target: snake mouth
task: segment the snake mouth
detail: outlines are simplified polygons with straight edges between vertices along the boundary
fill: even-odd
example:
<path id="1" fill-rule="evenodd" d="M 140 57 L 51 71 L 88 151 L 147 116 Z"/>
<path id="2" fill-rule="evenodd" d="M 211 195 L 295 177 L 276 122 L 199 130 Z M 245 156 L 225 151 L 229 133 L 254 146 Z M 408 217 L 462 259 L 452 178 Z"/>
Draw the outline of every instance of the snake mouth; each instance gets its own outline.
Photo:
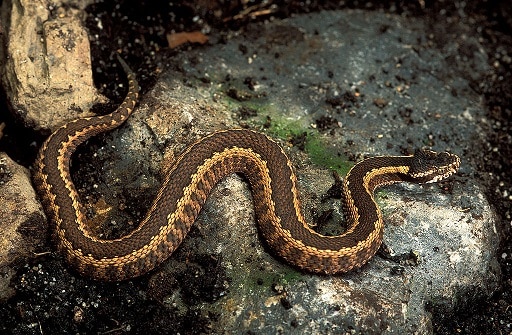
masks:
<path id="1" fill-rule="evenodd" d="M 410 167 L 409 174 L 416 182 L 423 183 L 432 183 L 440 181 L 447 178 L 457 172 L 460 166 L 460 159 L 457 155 L 446 152 L 442 152 L 438 153 L 430 150 L 426 150 L 417 150 L 416 151 L 413 157 L 413 161 Z"/>
<path id="2" fill-rule="evenodd" d="M 426 183 L 433 183 L 438 182 L 442 180 L 447 178 L 457 172 L 459 165 L 460 164 L 453 164 L 455 165 L 446 168 L 441 171 L 437 171 L 435 176 L 431 179 L 425 182 Z"/>

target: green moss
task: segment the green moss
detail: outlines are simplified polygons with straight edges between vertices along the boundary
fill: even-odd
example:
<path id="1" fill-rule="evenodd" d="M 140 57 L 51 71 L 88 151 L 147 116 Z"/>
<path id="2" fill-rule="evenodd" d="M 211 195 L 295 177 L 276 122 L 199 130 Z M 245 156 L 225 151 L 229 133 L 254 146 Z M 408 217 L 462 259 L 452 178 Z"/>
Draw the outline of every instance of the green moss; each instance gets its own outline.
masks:
<path id="1" fill-rule="evenodd" d="M 276 272 L 270 272 L 256 271 L 252 272 L 250 276 L 243 276 L 245 283 L 242 285 L 253 291 L 266 291 L 270 288 L 275 285 L 281 285 L 285 286 L 290 285 L 299 280 L 303 277 L 303 273 L 300 272 L 290 267 L 284 265 L 281 268 L 282 271 Z"/>
<path id="2" fill-rule="evenodd" d="M 235 111 L 242 107 L 255 111 L 257 116 L 244 120 L 248 125 L 266 132 L 272 137 L 281 139 L 288 142 L 306 152 L 313 163 L 319 166 L 336 171 L 339 175 L 345 175 L 353 165 L 339 152 L 339 148 L 329 142 L 328 138 L 322 135 L 316 130 L 311 128 L 308 122 L 303 119 L 298 119 L 292 120 L 284 118 L 281 111 L 276 110 L 274 106 L 268 104 L 267 100 L 257 98 L 242 102 L 226 96 L 225 102 L 229 109 Z"/>
<path id="3" fill-rule="evenodd" d="M 307 136 L 305 150 L 308 154 L 311 160 L 314 164 L 328 168 L 334 170 L 341 175 L 346 175 L 352 166 L 353 164 L 350 162 L 343 156 L 339 154 L 336 154 L 335 150 L 331 150 L 324 140 L 317 135 L 313 134 Z"/>
<path id="4" fill-rule="evenodd" d="M 303 275 L 302 273 L 298 271 L 291 268 L 290 268 L 283 273 L 282 281 L 283 279 L 283 284 L 290 284 L 295 282 L 301 279 Z"/>
<path id="5" fill-rule="evenodd" d="M 288 141 L 306 152 L 313 163 L 319 166 L 327 168 L 335 171 L 341 175 L 345 175 L 349 171 L 353 164 L 347 160 L 344 156 L 340 154 L 337 148 L 328 142 L 329 141 L 315 130 L 309 130 L 306 125 L 299 121 L 290 121 L 279 119 L 273 117 L 268 131 L 271 136 L 277 137 L 283 140 Z"/>

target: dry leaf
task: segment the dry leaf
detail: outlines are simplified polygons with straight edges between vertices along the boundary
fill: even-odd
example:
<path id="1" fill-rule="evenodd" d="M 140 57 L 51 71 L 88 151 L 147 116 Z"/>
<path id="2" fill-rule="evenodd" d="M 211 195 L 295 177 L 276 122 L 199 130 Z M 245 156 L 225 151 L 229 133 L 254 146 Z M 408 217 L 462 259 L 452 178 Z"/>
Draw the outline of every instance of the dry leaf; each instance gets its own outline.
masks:
<path id="1" fill-rule="evenodd" d="M 183 32 L 177 33 L 167 34 L 167 38 L 168 44 L 170 48 L 174 48 L 188 42 L 193 43 L 205 44 L 208 40 L 208 37 L 199 31 L 194 32 Z"/>

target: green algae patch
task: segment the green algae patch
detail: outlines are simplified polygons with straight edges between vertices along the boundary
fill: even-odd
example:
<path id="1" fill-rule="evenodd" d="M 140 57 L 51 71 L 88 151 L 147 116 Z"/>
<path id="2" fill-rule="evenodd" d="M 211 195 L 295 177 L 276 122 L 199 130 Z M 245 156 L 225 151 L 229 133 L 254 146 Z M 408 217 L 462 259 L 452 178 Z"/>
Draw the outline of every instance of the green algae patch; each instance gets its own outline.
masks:
<path id="1" fill-rule="evenodd" d="M 281 270 L 275 271 L 271 271 L 267 272 L 263 271 L 256 271 L 252 272 L 249 276 L 244 276 L 243 287 L 245 287 L 252 292 L 265 292 L 276 285 L 287 286 L 291 285 L 296 282 L 303 278 L 304 274 L 288 266 L 284 265 L 278 268 Z"/>
<path id="2" fill-rule="evenodd" d="M 346 175 L 353 165 L 345 156 L 340 153 L 338 148 L 333 144 L 329 142 L 328 138 L 323 136 L 315 130 L 310 130 L 299 121 L 295 121 L 277 120 L 273 119 L 267 131 L 271 135 L 286 141 L 306 152 L 312 163 L 335 171 L 341 175 Z"/>
<path id="3" fill-rule="evenodd" d="M 335 171 L 341 175 L 346 175 L 350 169 L 354 165 L 347 160 L 344 156 L 336 154 L 336 150 L 329 150 L 329 146 L 324 143 L 326 141 L 321 139 L 318 135 L 311 134 L 306 138 L 305 150 L 311 160 L 314 164 L 328 168 Z"/>
<path id="4" fill-rule="evenodd" d="M 238 118 L 246 126 L 266 132 L 271 137 L 278 138 L 289 143 L 300 150 L 306 152 L 312 163 L 319 166 L 336 171 L 339 175 L 346 175 L 353 165 L 340 151 L 341 145 L 337 146 L 336 143 L 330 143 L 328 137 L 323 135 L 316 130 L 311 128 L 309 123 L 303 118 L 295 119 L 288 119 L 282 116 L 282 112 L 276 106 L 269 104 L 266 99 L 258 98 L 251 99 L 250 101 L 241 101 L 228 96 L 225 100 L 226 106 L 236 114 Z"/>

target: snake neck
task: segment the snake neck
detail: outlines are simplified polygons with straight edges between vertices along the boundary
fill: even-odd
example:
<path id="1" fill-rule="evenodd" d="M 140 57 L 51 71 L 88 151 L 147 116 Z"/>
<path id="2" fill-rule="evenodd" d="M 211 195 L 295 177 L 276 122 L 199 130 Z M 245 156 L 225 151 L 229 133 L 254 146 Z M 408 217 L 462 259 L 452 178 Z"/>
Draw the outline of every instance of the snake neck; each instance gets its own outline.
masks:
<path id="1" fill-rule="evenodd" d="M 358 225 L 363 225 L 369 222 L 374 222 L 380 227 L 382 227 L 382 217 L 381 212 L 374 199 L 374 193 L 377 188 L 383 186 L 406 181 L 412 181 L 408 175 L 409 167 L 411 160 L 411 156 L 383 156 L 365 159 L 354 166 L 345 177 L 343 186 L 344 200 L 344 209 L 348 223 L 348 234 L 354 231 Z M 356 204 L 354 199 L 358 199 L 358 204 Z M 366 228 L 372 230 L 372 226 Z"/>
<path id="2" fill-rule="evenodd" d="M 357 164 L 350 170 L 345 179 L 345 184 L 347 189 L 360 193 L 364 189 L 366 193 L 373 194 L 373 193 L 377 187 L 388 185 L 400 182 L 413 181 L 411 177 L 408 175 L 413 156 L 378 156 L 365 159 Z"/>

